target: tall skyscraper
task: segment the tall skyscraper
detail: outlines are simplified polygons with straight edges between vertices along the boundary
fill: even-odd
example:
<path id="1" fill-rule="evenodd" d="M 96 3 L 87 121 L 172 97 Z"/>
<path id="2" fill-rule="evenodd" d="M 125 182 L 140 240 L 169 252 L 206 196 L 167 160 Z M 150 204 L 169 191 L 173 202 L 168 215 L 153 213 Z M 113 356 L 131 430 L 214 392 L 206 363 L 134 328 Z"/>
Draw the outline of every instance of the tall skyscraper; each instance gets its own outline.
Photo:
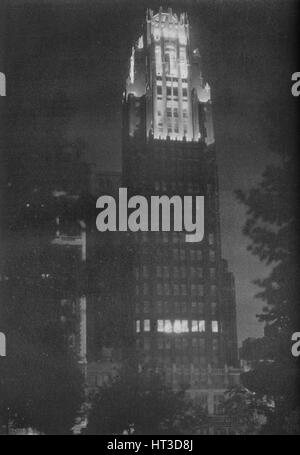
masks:
<path id="1" fill-rule="evenodd" d="M 156 14 L 148 10 L 142 35 L 132 49 L 127 87 L 124 97 L 123 128 L 123 186 L 127 187 L 129 195 L 142 195 L 148 197 L 154 195 L 205 196 L 205 238 L 199 243 L 186 243 L 184 232 L 138 232 L 132 234 L 135 251 L 134 268 L 135 284 L 133 301 L 135 308 L 134 326 L 138 361 L 140 369 L 153 369 L 161 372 L 167 382 L 175 390 L 186 386 L 191 396 L 198 397 L 211 414 L 216 414 L 225 389 L 238 381 L 235 300 L 233 278 L 221 256 L 218 181 L 212 117 L 212 106 L 209 86 L 203 79 L 201 73 L 201 61 L 198 49 L 192 49 L 189 22 L 186 14 L 178 15 L 169 10 L 165 13 L 162 9 Z"/>

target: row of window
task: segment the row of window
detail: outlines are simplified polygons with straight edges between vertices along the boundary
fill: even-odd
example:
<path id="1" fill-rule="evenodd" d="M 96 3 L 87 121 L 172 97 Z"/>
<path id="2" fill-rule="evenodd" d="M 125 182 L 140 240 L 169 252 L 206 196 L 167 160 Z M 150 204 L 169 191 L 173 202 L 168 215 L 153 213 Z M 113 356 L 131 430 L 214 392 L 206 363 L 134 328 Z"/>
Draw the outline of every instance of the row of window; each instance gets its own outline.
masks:
<path id="1" fill-rule="evenodd" d="M 175 266 L 171 267 L 167 265 L 162 266 L 156 266 L 154 271 L 156 277 L 161 278 L 183 278 L 183 279 L 187 277 L 187 275 L 192 278 L 196 278 L 203 279 L 203 267 L 197 267 L 193 266 L 188 268 L 185 266 Z M 140 268 L 135 267 L 135 275 L 136 279 L 143 278 L 149 278 L 150 274 L 150 266 L 144 265 Z M 212 266 L 209 270 L 210 279 L 214 279 L 216 276 L 216 269 Z"/>
<path id="2" fill-rule="evenodd" d="M 177 83 L 178 85 L 178 78 L 176 76 L 170 77 L 172 76 L 166 76 L 165 78 L 167 83 L 173 83 L 173 85 Z M 186 87 L 187 87 L 188 80 L 185 78 L 181 78 L 182 85 Z M 161 83 L 162 81 L 162 76 L 157 76 L 156 79 L 158 83 Z"/>
<path id="3" fill-rule="evenodd" d="M 156 321 L 152 321 L 149 319 L 144 320 L 136 320 L 136 332 L 139 333 L 142 331 L 149 332 L 154 329 L 158 332 L 167 333 L 177 333 L 175 334 L 194 332 L 205 332 L 207 328 L 206 327 L 206 320 L 191 320 L 184 319 L 180 320 L 160 319 Z M 219 324 L 217 320 L 212 320 L 214 321 L 210 321 L 210 328 L 212 333 L 219 333 Z"/>
<path id="4" fill-rule="evenodd" d="M 149 236 L 149 231 L 142 231 L 141 230 L 140 235 L 141 233 L 140 240 L 144 242 L 150 241 L 148 240 L 151 239 L 151 241 L 155 240 L 158 242 L 168 243 L 172 241 L 174 243 L 178 243 L 181 239 L 184 244 L 186 247 L 185 240 L 185 233 L 180 231 L 173 231 L 169 232 L 167 231 L 158 233 L 159 235 L 152 236 L 154 235 Z M 215 237 L 213 233 L 209 233 L 206 237 L 208 240 L 209 245 L 214 245 L 215 241 Z"/>
<path id="5" fill-rule="evenodd" d="M 192 301 L 190 305 L 186 300 L 181 301 L 177 301 L 173 302 L 165 301 L 159 301 L 155 302 L 155 305 L 151 306 L 149 301 L 146 301 L 141 304 L 137 302 L 136 309 L 137 313 L 143 312 L 144 313 L 150 313 L 153 308 L 159 314 L 163 314 L 163 313 L 167 314 L 171 312 L 180 313 L 186 313 L 190 308 L 193 313 L 204 314 L 204 302 L 198 301 Z M 214 317 L 217 313 L 217 302 L 210 302 L 210 309 L 211 313 Z"/>
<path id="6" fill-rule="evenodd" d="M 158 258 L 162 257 L 166 257 L 167 252 L 169 256 L 169 260 L 173 260 L 177 262 L 180 261 L 186 261 L 189 256 L 190 262 L 201 261 L 203 257 L 201 249 L 193 249 L 188 245 L 181 248 L 162 249 L 160 245 L 156 252 Z M 216 255 L 215 251 L 211 250 L 209 252 L 209 262 L 214 263 L 216 259 Z M 149 251 L 145 244 L 145 249 L 140 249 L 140 253 L 143 254 L 148 255 Z"/>
<path id="7" fill-rule="evenodd" d="M 155 181 L 154 183 L 154 187 L 155 191 L 160 192 L 158 191 L 167 192 L 169 188 L 171 190 L 175 193 L 175 192 L 180 190 L 181 193 L 183 190 L 183 185 L 184 187 L 184 191 L 187 193 L 194 193 L 200 195 L 200 184 L 187 183 L 186 185 L 182 184 L 180 184 L 177 182 L 173 182 L 168 185 L 165 181 L 159 182 L 160 181 Z"/>
<path id="8" fill-rule="evenodd" d="M 157 295 L 170 295 L 172 291 L 172 295 L 183 295 L 183 296 L 187 295 L 188 290 L 188 286 L 185 284 L 174 284 L 173 286 L 168 283 L 157 283 L 156 286 L 156 291 Z M 191 295 L 198 296 L 204 296 L 204 286 L 201 284 L 191 284 L 190 289 Z"/>
<path id="9" fill-rule="evenodd" d="M 167 99 L 169 100 L 174 99 L 172 100 L 177 101 L 179 92 L 178 91 L 178 87 L 174 86 L 173 87 L 168 85 L 167 84 L 166 91 Z M 184 87 L 182 89 L 182 94 L 183 100 L 187 99 L 188 93 L 188 89 Z M 159 98 L 158 98 L 159 100 L 161 95 L 162 97 L 162 85 L 157 85 L 157 94 Z M 187 118 L 187 111 L 185 108 L 185 113 L 183 110 L 183 117 Z M 177 111 L 177 118 L 178 116 L 178 109 Z M 171 114 L 168 116 L 172 116 L 172 114 Z M 168 111 L 167 114 L 168 115 Z"/>
<path id="10" fill-rule="evenodd" d="M 180 240 L 186 247 L 185 240 L 185 231 L 170 231 L 155 232 L 155 235 L 153 235 L 153 232 L 145 231 L 140 231 L 139 241 L 146 242 L 150 240 L 159 243 L 161 242 L 166 243 L 172 242 L 177 244 Z M 206 233 L 206 237 L 208 241 L 208 242 L 211 246 L 215 244 L 215 236 L 212 232 L 207 235 Z"/>
<path id="11" fill-rule="evenodd" d="M 180 352 L 190 348 L 192 349 L 192 356 L 194 361 L 198 363 L 198 359 L 194 358 L 196 350 L 196 355 L 201 356 L 205 361 L 205 339 L 202 337 L 193 337 L 189 338 L 185 337 L 177 337 L 173 338 L 167 337 L 158 337 L 152 340 L 148 337 L 143 338 L 136 338 L 136 346 L 138 349 L 149 350 L 153 347 L 156 347 L 158 350 L 169 351 L 173 349 L 179 354 Z M 167 359 L 161 359 L 163 363 L 167 364 L 172 361 L 170 357 Z M 187 356 L 182 363 L 186 363 L 189 364 L 189 360 Z"/>
<path id="12" fill-rule="evenodd" d="M 189 287 L 185 284 L 171 284 L 167 283 L 156 283 L 156 294 L 159 296 L 164 296 L 162 295 L 168 296 L 172 295 L 177 296 L 187 296 L 188 294 L 194 297 L 204 297 L 204 285 L 200 284 L 191 284 Z M 149 283 L 143 282 L 141 285 L 137 284 L 136 287 L 136 296 L 143 295 L 147 296 L 150 292 L 150 288 Z M 211 297 L 216 297 L 217 293 L 217 286 L 212 284 L 210 287 L 210 293 Z"/>

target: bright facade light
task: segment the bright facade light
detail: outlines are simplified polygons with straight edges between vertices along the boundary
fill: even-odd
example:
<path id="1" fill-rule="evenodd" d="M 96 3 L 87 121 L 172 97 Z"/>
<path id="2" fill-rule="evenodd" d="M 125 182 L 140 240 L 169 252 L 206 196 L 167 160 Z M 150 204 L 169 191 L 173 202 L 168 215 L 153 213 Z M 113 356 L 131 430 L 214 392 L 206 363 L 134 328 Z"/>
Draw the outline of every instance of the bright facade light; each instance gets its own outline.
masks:
<path id="1" fill-rule="evenodd" d="M 143 36 L 141 36 L 138 41 L 138 49 L 143 49 L 144 45 Z"/>
<path id="2" fill-rule="evenodd" d="M 132 50 L 132 54 L 130 60 L 130 71 L 129 75 L 131 84 L 134 84 L 134 75 L 135 59 L 135 50 L 133 46 Z"/>

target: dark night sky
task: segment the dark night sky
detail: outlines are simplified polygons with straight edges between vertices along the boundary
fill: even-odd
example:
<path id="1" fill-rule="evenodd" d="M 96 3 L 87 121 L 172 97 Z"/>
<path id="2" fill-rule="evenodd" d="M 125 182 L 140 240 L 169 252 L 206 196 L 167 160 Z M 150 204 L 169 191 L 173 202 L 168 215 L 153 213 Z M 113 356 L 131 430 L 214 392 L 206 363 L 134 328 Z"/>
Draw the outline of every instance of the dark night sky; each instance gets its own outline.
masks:
<path id="1" fill-rule="evenodd" d="M 5 58 L 0 54 L 1 71 L 5 71 L 8 79 L 7 105 L 10 112 L 15 112 L 16 132 L 26 128 L 34 109 L 60 91 L 66 94 L 73 106 L 65 120 L 69 139 L 83 138 L 87 144 L 86 158 L 101 170 L 115 170 L 121 168 L 121 97 L 126 77 L 129 53 L 133 40 L 137 38 L 147 7 L 189 5 L 183 9 L 189 11 L 195 48 L 199 47 L 203 62 L 203 73 L 212 88 L 221 198 L 221 223 L 224 255 L 236 277 L 239 339 L 261 335 L 262 328 L 255 317 L 262 304 L 253 298 L 258 289 L 250 282 L 266 273 L 264 266 L 246 251 L 247 240 L 241 233 L 245 217 L 244 208 L 236 201 L 233 191 L 238 188 L 247 189 L 257 181 L 266 164 L 274 159 L 269 138 L 276 137 L 291 109 L 290 76 L 296 70 L 294 52 L 296 45 L 296 1 L 288 0 L 257 1 L 235 0 L 172 1 L 166 2 L 114 0 L 8 0 L 6 14 L 0 38 L 5 37 Z M 289 122 L 289 130 L 285 131 L 284 141 L 295 134 L 295 127 Z M 57 120 L 49 116 L 48 123 Z"/>

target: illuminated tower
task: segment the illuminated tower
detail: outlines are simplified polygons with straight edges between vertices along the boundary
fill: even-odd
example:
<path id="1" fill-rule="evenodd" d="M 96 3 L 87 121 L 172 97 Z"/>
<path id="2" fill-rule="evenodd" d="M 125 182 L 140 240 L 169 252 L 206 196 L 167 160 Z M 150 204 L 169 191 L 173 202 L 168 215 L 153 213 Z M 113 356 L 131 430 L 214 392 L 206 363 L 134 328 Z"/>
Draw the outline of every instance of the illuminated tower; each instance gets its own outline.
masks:
<path id="1" fill-rule="evenodd" d="M 179 18 L 170 12 L 155 15 L 150 11 L 147 17 L 147 28 L 145 34 L 140 37 L 137 44 L 132 50 L 130 62 L 130 72 L 127 84 L 127 94 L 135 95 L 128 100 L 131 105 L 129 122 L 130 128 L 129 134 L 133 135 L 138 126 L 136 115 L 135 99 L 145 95 L 147 99 L 146 120 L 146 136 L 153 135 L 155 139 L 163 139 L 195 141 L 204 137 L 207 145 L 214 143 L 214 137 L 211 113 L 210 88 L 208 84 L 203 81 L 200 69 L 200 57 L 198 49 L 191 51 L 188 20 L 186 14 L 181 14 Z"/>
<path id="2" fill-rule="evenodd" d="M 172 232 L 141 232 L 132 234 L 135 251 L 133 302 L 135 309 L 135 318 L 132 324 L 136 334 L 136 350 L 139 367 L 159 370 L 173 388 L 187 387 L 192 396 L 197 396 L 208 408 L 211 413 L 216 413 L 224 390 L 237 379 L 237 350 L 234 289 L 228 285 L 229 275 L 221 256 L 218 184 L 210 92 L 210 88 L 201 76 L 201 60 L 198 50 L 191 47 L 189 23 L 186 14 L 176 15 L 170 10 L 164 13 L 161 9 L 157 15 L 148 10 L 143 33 L 132 49 L 129 74 L 123 105 L 123 186 L 127 187 L 129 196 L 136 194 L 148 197 L 152 195 L 205 195 L 205 239 L 198 243 L 186 243 L 184 233 Z"/>

